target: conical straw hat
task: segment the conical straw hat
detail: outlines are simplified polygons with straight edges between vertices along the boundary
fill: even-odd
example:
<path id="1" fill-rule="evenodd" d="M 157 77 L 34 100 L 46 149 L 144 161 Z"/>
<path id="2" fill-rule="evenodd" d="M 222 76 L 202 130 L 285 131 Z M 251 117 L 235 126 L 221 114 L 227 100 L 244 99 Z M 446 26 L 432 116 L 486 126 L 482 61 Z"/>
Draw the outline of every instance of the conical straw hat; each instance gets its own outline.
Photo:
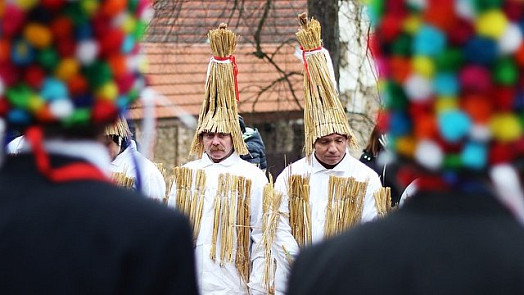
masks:
<path id="1" fill-rule="evenodd" d="M 296 35 L 303 51 L 304 73 L 304 97 L 305 101 L 304 112 L 305 143 L 304 150 L 307 156 L 311 155 L 313 151 L 313 146 L 316 140 L 322 137 L 335 133 L 348 136 L 348 144 L 352 147 L 356 147 L 356 140 L 350 128 L 347 116 L 339 99 L 334 78 L 334 75 L 329 54 L 322 46 L 320 23 L 313 18 L 310 22 L 307 18 L 307 15 L 304 13 L 298 16 L 301 27 Z"/>
<path id="2" fill-rule="evenodd" d="M 233 55 L 236 44 L 236 37 L 234 33 L 228 29 L 226 24 L 221 24 L 218 29 L 210 30 L 208 36 L 213 56 L 210 61 L 207 73 L 207 78 L 205 86 L 205 95 L 199 116 L 197 127 L 190 150 L 190 154 L 201 156 L 204 150 L 201 134 L 206 132 L 231 134 L 233 143 L 234 150 L 241 155 L 248 154 L 247 148 L 243 140 L 238 119 L 237 101 L 238 93 L 238 89 L 236 75 L 237 71 L 235 59 Z"/>

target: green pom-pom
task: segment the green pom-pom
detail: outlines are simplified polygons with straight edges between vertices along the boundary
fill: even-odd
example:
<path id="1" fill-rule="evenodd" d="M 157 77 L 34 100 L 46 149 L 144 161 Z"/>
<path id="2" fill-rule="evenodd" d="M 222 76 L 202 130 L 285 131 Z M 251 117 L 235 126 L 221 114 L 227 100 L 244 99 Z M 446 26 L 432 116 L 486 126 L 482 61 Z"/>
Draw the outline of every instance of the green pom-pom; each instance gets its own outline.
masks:
<path id="1" fill-rule="evenodd" d="M 411 42 L 412 43 L 411 37 L 406 34 L 402 34 L 397 38 L 395 40 L 392 44 L 391 47 L 391 51 L 396 55 L 407 57 L 411 55 L 412 49 L 411 51 L 412 46 Z"/>
<path id="2" fill-rule="evenodd" d="M 396 83 L 392 81 L 388 81 L 386 85 L 386 91 L 387 95 L 385 97 L 385 105 L 387 109 L 398 110 L 404 110 L 408 104 L 408 100 L 406 95 L 402 87 Z"/>
<path id="3" fill-rule="evenodd" d="M 93 88 L 97 88 L 103 85 L 112 79 L 113 75 L 110 67 L 106 62 L 98 61 L 89 66 L 85 68 L 84 73 L 89 83 Z"/>
<path id="4" fill-rule="evenodd" d="M 493 80 L 497 83 L 503 85 L 513 85 L 518 81 L 519 71 L 513 60 L 509 58 L 505 58 L 497 61 L 494 67 L 493 74 Z"/>
<path id="5" fill-rule="evenodd" d="M 435 60 L 436 67 L 439 72 L 455 72 L 459 70 L 462 66 L 463 60 L 463 55 L 461 50 L 456 48 L 448 48 L 438 55 Z"/>
<path id="6" fill-rule="evenodd" d="M 76 1 L 78 2 L 73 2 L 68 4 L 64 10 L 64 15 L 71 19 L 75 25 L 79 25 L 88 22 L 89 18 L 89 17 L 86 13 L 85 9 L 81 6 L 84 5 L 86 1 Z"/>
<path id="7" fill-rule="evenodd" d="M 128 3 L 128 11 L 135 12 L 138 6 L 138 0 L 129 0 Z"/>
<path id="8" fill-rule="evenodd" d="M 7 98 L 10 103 L 11 104 L 18 108 L 24 109 L 28 108 L 32 92 L 30 87 L 24 84 L 20 84 L 22 85 L 17 85 L 8 89 L 6 93 Z"/>
<path id="9" fill-rule="evenodd" d="M 481 12 L 492 9 L 497 9 L 501 7 L 503 2 L 502 0 L 477 0 L 473 1 L 475 6 L 474 6 L 477 11 L 477 12 Z"/>
<path id="10" fill-rule="evenodd" d="M 147 28 L 147 24 L 143 21 L 139 20 L 141 21 L 138 21 L 133 34 L 135 40 L 142 40 L 144 35 L 145 35 Z"/>
<path id="11" fill-rule="evenodd" d="M 49 71 L 53 71 L 57 65 L 59 61 L 59 56 L 57 52 L 53 49 L 52 48 L 48 48 L 38 52 L 37 59 L 38 63 L 44 68 Z"/>
<path id="12" fill-rule="evenodd" d="M 449 154 L 444 156 L 443 167 L 445 169 L 455 170 L 460 168 L 461 164 L 461 155 L 459 154 Z"/>
<path id="13" fill-rule="evenodd" d="M 81 126 L 85 126 L 89 125 L 91 114 L 91 113 L 90 109 L 83 108 L 75 110 L 65 121 L 64 119 L 64 124 L 66 127 L 70 127 L 74 126 L 76 127 Z"/>

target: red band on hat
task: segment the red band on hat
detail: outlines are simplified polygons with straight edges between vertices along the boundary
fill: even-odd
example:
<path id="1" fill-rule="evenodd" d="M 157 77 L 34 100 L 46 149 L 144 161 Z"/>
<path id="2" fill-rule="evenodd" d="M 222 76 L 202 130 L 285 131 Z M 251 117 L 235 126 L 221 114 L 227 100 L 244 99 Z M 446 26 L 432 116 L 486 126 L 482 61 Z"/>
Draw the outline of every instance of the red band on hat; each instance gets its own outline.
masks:
<path id="1" fill-rule="evenodd" d="M 309 80 L 311 81 L 310 74 L 309 75 L 308 65 L 306 60 L 305 53 L 308 52 L 318 51 L 322 49 L 322 46 L 317 47 L 317 48 L 306 50 L 305 51 L 301 45 L 300 48 L 302 51 L 302 57 L 304 65 L 308 79 Z"/>
<path id="2" fill-rule="evenodd" d="M 97 168 L 91 164 L 80 162 L 74 163 L 55 169 L 50 166 L 49 156 L 44 149 L 42 144 L 43 138 L 41 127 L 32 126 L 26 130 L 25 135 L 32 148 L 35 158 L 37 169 L 49 179 L 54 182 L 64 182 L 78 180 L 95 180 L 109 182 L 111 181 Z"/>
<path id="3" fill-rule="evenodd" d="M 236 62 L 235 56 L 233 55 L 231 55 L 227 57 L 223 57 L 213 56 L 213 60 L 214 59 L 218 61 L 224 61 L 229 60 L 232 62 L 233 66 L 234 81 L 235 87 L 236 100 L 239 101 L 238 78 L 237 80 L 238 70 L 238 68 Z"/>

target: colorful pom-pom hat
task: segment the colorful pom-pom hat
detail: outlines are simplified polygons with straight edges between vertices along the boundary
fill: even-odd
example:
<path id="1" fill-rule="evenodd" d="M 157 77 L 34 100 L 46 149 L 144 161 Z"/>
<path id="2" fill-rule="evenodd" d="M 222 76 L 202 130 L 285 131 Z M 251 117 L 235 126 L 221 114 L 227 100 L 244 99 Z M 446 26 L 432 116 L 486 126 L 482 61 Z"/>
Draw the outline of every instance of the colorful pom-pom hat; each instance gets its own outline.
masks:
<path id="1" fill-rule="evenodd" d="M 153 13 L 148 0 L 84 0 L 80 1 L 60 0 L 9 0 L 0 2 L 0 115 L 11 128 L 22 129 L 31 143 L 33 137 L 41 140 L 42 126 L 57 126 L 63 130 L 87 130 L 93 126 L 102 126 L 111 122 L 139 97 L 140 92 L 145 86 L 145 80 L 139 71 L 143 60 L 139 52 L 139 42 L 144 35 L 147 23 L 151 20 Z M 34 152 L 39 150 L 32 142 Z"/>
<path id="2" fill-rule="evenodd" d="M 83 126 L 111 121 L 137 98 L 145 83 L 144 79 L 139 72 L 140 60 L 138 43 L 144 34 L 146 25 L 152 16 L 148 0 L 95 0 L 73 1 L 62 0 L 44 1 L 22 0 L 0 2 L 0 116 L 4 118 L 9 125 L 24 126 L 55 123 L 64 127 Z"/>
<path id="3" fill-rule="evenodd" d="M 471 175 L 490 174 L 502 167 L 512 167 L 524 158 L 524 66 L 524 1 L 426 0 L 415 1 L 393 0 L 388 1 L 372 0 L 368 8 L 375 31 L 370 43 L 379 73 L 379 86 L 384 104 L 384 109 L 379 124 L 389 135 L 390 148 L 396 153 L 404 167 L 417 163 L 417 177 L 424 173 L 437 176 L 423 185 L 434 188 L 449 187 L 463 188 L 467 187 L 462 181 Z"/>

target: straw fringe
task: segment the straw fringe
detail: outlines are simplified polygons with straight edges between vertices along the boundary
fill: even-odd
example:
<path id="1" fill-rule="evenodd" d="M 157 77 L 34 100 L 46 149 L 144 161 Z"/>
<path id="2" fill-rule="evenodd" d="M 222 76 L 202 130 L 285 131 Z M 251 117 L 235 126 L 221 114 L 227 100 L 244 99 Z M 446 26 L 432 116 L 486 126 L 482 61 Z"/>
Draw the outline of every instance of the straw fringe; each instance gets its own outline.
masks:
<path id="1" fill-rule="evenodd" d="M 262 245 L 264 249 L 265 264 L 263 280 L 268 294 L 275 294 L 275 276 L 277 268 L 276 260 L 273 256 L 272 247 L 282 212 L 279 211 L 283 196 L 283 194 L 278 192 L 274 189 L 273 179 L 270 174 L 270 182 L 264 187 L 263 210 L 262 233 L 263 231 L 262 240 Z"/>
<path id="2" fill-rule="evenodd" d="M 348 136 L 348 145 L 354 149 L 358 146 L 354 135 L 349 125 L 348 119 L 343 106 L 340 102 L 336 88 L 332 80 L 326 57 L 322 51 L 304 55 L 308 70 L 304 72 L 304 96 L 305 100 L 304 113 L 305 142 L 304 151 L 307 156 L 312 154 L 315 141 L 321 137 L 335 133 Z M 299 22 L 302 26 L 296 34 L 297 39 L 305 51 L 317 49 L 322 46 L 320 23 L 314 19 L 308 20 L 307 15 L 304 13 L 299 16 Z"/>
<path id="3" fill-rule="evenodd" d="M 133 188 L 135 180 L 133 178 L 129 177 L 127 177 L 126 173 L 120 172 L 115 172 L 111 174 L 111 178 L 115 184 L 122 187 L 129 188 L 129 189 Z"/>
<path id="4" fill-rule="evenodd" d="M 312 232 L 311 227 L 311 210 L 309 202 L 309 194 L 310 190 L 309 183 L 310 178 L 309 175 L 305 176 L 299 175 L 290 175 L 288 179 L 289 212 L 290 212 L 289 220 L 292 233 L 300 247 L 311 243 Z"/>
<path id="5" fill-rule="evenodd" d="M 326 238 L 336 235 L 360 223 L 362 214 L 363 204 L 368 183 L 356 181 L 353 177 L 339 177 L 331 175 L 329 179 L 328 194 L 328 202 L 326 210 L 324 229 L 324 234 Z"/>
<path id="6" fill-rule="evenodd" d="M 187 216 L 192 226 L 193 236 L 195 243 L 200 231 L 203 208 L 205 189 L 205 183 L 206 179 L 204 170 L 194 170 L 184 167 L 175 167 L 173 170 L 173 181 L 176 186 L 176 197 L 175 204 L 178 209 Z"/>
<path id="7" fill-rule="evenodd" d="M 391 204 L 391 191 L 390 187 L 382 187 L 373 194 L 378 214 L 379 217 L 383 217 L 389 213 L 392 209 Z"/>
<path id="8" fill-rule="evenodd" d="M 209 71 L 205 86 L 205 93 L 204 100 L 201 107 L 196 131 L 190 149 L 190 155 L 202 156 L 204 149 L 201 134 L 205 132 L 231 134 L 233 143 L 234 150 L 241 155 L 249 154 L 247 148 L 242 138 L 242 134 L 238 120 L 238 110 L 236 98 L 234 76 L 232 63 L 219 63 L 212 59 L 210 60 Z M 208 31 L 208 36 L 213 56 L 223 58 L 227 58 L 233 54 L 236 44 L 236 36 L 231 30 L 227 29 L 227 25 L 221 24 L 218 29 Z"/>

